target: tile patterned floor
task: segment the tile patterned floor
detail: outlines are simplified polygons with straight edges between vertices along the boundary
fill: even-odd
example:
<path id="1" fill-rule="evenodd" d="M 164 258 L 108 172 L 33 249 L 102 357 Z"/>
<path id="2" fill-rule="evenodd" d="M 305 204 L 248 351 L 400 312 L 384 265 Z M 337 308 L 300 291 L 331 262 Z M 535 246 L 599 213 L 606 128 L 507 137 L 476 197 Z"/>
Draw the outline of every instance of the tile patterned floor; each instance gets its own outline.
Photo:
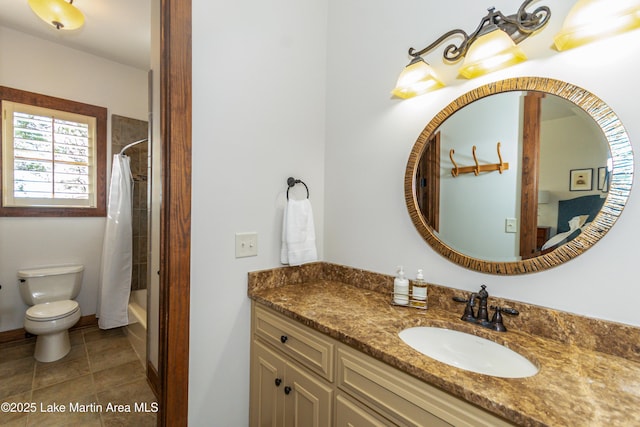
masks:
<path id="1" fill-rule="evenodd" d="M 69 354 L 59 361 L 48 363 L 38 362 L 33 358 L 35 339 L 0 346 L 0 426 L 132 426 L 139 427 L 156 425 L 156 399 L 146 380 L 145 369 L 122 329 L 103 331 L 97 328 L 73 330 L 70 334 L 72 348 Z M 27 405 L 30 412 L 13 412 Z"/>

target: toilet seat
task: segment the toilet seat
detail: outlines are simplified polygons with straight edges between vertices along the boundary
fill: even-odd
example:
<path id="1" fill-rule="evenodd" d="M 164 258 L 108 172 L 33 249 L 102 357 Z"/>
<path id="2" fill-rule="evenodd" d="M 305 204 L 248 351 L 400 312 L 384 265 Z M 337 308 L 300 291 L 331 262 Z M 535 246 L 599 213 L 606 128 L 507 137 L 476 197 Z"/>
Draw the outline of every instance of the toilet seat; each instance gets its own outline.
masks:
<path id="1" fill-rule="evenodd" d="M 61 301 L 57 301 L 37 304 L 27 309 L 25 318 L 29 320 L 39 322 L 49 321 L 63 318 L 71 315 L 78 311 L 79 311 L 79 305 L 77 301 L 71 300 L 63 300 Z"/>

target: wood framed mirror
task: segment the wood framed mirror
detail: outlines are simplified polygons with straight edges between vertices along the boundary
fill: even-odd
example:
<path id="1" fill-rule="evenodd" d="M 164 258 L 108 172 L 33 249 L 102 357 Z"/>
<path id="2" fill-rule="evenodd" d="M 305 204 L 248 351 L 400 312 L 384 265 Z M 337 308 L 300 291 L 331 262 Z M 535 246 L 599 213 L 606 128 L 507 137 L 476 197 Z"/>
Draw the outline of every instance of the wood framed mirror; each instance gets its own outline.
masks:
<path id="1" fill-rule="evenodd" d="M 419 233 L 434 250 L 458 265 L 481 272 L 504 275 L 537 272 L 559 265 L 576 257 L 594 245 L 613 225 L 621 213 L 629 196 L 633 177 L 633 154 L 628 135 L 620 120 L 608 105 L 587 90 L 563 81 L 537 77 L 519 77 L 487 84 L 464 94 L 449 104 L 430 121 L 419 136 L 410 154 L 405 174 L 405 199 L 410 216 Z M 553 212 L 545 225 L 540 219 L 544 207 Z"/>

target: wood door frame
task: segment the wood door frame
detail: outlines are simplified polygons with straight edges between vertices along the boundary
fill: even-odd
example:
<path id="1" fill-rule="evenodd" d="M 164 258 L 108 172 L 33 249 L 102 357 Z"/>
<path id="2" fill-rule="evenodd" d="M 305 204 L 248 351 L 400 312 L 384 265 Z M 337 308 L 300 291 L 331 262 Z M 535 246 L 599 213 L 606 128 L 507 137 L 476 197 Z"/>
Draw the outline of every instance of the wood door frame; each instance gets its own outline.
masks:
<path id="1" fill-rule="evenodd" d="M 542 100 L 546 95 L 540 92 L 530 91 L 524 96 L 523 129 L 523 142 L 522 165 L 520 221 L 520 255 L 523 260 L 535 257 L 540 255 L 537 250 L 537 224 L 540 153 L 541 118 Z"/>
<path id="2" fill-rule="evenodd" d="M 186 426 L 188 417 L 189 335 L 190 289 L 191 176 L 191 128 L 192 106 L 191 31 L 191 0 L 161 0 L 160 19 L 161 30 L 160 77 L 160 120 L 162 151 L 162 196 L 160 228 L 159 363 L 160 388 L 158 426 Z"/>
<path id="3" fill-rule="evenodd" d="M 428 224 L 435 232 L 439 232 L 440 196 L 440 185 L 441 165 L 440 161 L 441 151 L 441 132 L 437 131 L 429 140 L 419 167 L 420 179 L 426 180 L 426 187 L 422 187 L 422 198 L 420 207 Z M 424 183 L 420 183 L 420 188 Z"/>

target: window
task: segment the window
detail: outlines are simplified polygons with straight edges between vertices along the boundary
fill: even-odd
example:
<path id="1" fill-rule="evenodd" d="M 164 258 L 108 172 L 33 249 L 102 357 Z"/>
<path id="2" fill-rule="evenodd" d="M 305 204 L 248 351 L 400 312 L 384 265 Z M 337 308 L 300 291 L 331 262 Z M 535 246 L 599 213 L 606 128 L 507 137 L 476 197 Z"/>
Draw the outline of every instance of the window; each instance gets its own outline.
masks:
<path id="1" fill-rule="evenodd" d="M 8 88 L 0 86 L 0 98 L 2 105 L 2 175 L 0 216 L 104 216 L 106 212 L 106 109 L 89 105 Z"/>

